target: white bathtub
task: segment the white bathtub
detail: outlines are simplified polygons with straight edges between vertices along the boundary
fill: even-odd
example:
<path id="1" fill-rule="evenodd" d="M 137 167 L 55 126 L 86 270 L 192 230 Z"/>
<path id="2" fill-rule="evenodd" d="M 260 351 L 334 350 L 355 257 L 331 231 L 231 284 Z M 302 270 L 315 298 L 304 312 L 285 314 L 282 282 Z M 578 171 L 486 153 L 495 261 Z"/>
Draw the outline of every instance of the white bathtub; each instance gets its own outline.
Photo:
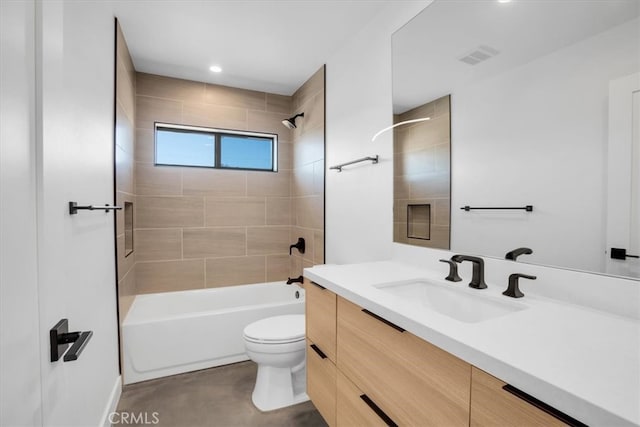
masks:
<path id="1" fill-rule="evenodd" d="M 304 313 L 304 290 L 295 284 L 287 285 L 283 282 L 267 283 L 198 290 L 140 295 L 136 297 L 122 325 L 124 383 L 128 384 L 155 378 L 247 360 L 243 339 L 243 329 L 250 323 L 260 319 L 276 315 Z"/>

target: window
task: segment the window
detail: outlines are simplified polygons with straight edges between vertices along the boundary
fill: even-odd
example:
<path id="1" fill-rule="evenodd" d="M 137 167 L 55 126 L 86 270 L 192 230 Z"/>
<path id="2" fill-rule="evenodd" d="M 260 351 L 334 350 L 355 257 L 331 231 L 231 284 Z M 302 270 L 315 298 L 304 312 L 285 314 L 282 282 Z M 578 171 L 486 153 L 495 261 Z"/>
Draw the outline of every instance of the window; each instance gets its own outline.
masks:
<path id="1" fill-rule="evenodd" d="M 277 171 L 277 135 L 251 132 L 213 129 L 209 128 L 155 123 L 155 165 L 193 166 L 226 169 L 261 170 L 266 171 Z"/>

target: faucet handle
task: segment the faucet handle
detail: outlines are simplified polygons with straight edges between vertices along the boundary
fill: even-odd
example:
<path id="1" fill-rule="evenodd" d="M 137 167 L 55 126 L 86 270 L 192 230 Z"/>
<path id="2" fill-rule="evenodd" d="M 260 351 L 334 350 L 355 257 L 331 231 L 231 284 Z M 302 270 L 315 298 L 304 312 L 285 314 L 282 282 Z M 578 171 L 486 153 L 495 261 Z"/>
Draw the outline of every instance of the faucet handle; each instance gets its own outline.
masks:
<path id="1" fill-rule="evenodd" d="M 438 260 L 442 262 L 449 264 L 449 273 L 447 277 L 444 279 L 446 280 L 454 282 L 458 282 L 462 280 L 457 271 L 457 263 L 451 260 L 443 259 Z"/>
<path id="2" fill-rule="evenodd" d="M 519 290 L 519 281 L 518 283 L 519 278 L 524 278 L 534 280 L 538 278 L 535 276 L 517 273 L 510 275 L 508 281 L 509 281 L 507 290 L 506 290 L 501 294 L 511 297 L 516 298 L 520 298 L 525 295 Z"/>

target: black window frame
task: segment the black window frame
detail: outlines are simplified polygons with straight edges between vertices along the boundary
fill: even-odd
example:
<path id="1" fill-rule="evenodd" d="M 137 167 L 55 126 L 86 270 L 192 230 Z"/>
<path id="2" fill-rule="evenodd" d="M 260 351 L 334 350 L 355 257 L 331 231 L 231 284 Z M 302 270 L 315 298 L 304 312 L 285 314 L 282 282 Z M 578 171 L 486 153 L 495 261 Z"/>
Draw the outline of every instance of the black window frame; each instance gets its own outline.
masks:
<path id="1" fill-rule="evenodd" d="M 212 169 L 225 170 L 237 170 L 267 172 L 278 172 L 278 134 L 237 130 L 215 128 L 167 123 L 161 122 L 154 122 L 154 166 L 167 166 L 188 167 Z M 205 134 L 214 136 L 214 166 L 202 165 L 191 165 L 171 163 L 158 163 L 157 158 L 157 137 L 159 129 L 177 132 Z M 255 168 L 231 167 L 222 165 L 221 148 L 221 140 L 223 136 L 239 136 L 263 138 L 271 140 L 271 155 L 272 165 L 271 169 Z"/>

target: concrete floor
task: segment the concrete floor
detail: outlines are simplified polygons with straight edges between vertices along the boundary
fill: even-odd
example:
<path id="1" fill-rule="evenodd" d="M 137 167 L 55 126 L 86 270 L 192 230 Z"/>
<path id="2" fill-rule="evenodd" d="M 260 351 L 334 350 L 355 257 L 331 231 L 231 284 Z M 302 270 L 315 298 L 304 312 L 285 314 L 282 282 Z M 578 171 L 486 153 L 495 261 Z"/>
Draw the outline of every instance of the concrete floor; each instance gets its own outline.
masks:
<path id="1" fill-rule="evenodd" d="M 327 425 L 310 401 L 290 407 L 268 412 L 261 412 L 251 403 L 251 395 L 255 382 L 257 367 L 255 363 L 249 361 L 138 383 L 125 387 L 118 405 L 116 417 L 120 418 L 120 424 L 132 426 L 153 425 L 164 427 L 241 426 L 300 426 L 319 427 Z"/>

